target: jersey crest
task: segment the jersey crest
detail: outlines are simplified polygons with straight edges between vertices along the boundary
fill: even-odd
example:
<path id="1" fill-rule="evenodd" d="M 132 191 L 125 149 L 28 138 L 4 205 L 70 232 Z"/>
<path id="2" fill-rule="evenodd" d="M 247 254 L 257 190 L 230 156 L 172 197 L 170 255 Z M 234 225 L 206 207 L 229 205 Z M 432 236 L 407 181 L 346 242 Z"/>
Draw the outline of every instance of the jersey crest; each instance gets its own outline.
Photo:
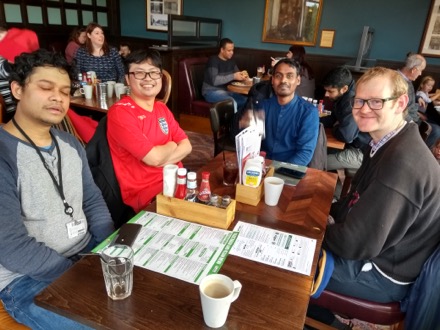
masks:
<path id="1" fill-rule="evenodd" d="M 161 117 L 162 118 L 158 118 L 159 125 L 162 131 L 165 135 L 168 135 L 169 129 L 168 124 L 165 118 Z"/>

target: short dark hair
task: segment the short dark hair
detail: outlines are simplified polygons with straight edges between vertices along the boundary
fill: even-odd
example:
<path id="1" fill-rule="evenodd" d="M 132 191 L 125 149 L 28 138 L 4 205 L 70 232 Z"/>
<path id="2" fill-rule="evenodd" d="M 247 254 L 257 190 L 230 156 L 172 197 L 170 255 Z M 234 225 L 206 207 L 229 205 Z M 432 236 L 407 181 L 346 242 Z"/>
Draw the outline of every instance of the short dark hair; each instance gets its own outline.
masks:
<path id="1" fill-rule="evenodd" d="M 60 53 L 52 52 L 42 48 L 30 53 L 23 53 L 15 58 L 14 64 L 12 65 L 12 69 L 9 80 L 12 81 L 16 81 L 20 86 L 24 87 L 28 78 L 37 67 L 53 67 L 65 71 L 68 75 L 71 81 L 75 81 L 75 71 L 73 67 L 69 65 L 64 56 Z"/>
<path id="2" fill-rule="evenodd" d="M 125 73 L 127 74 L 129 73 L 130 65 L 134 63 L 139 64 L 148 61 L 154 66 L 158 67 L 162 73 L 162 63 L 160 53 L 156 50 L 145 49 L 141 49 L 130 53 L 125 59 L 123 62 L 124 62 Z"/>
<path id="3" fill-rule="evenodd" d="M 273 68 L 273 73 L 275 73 L 278 66 L 283 63 L 288 65 L 291 67 L 296 69 L 296 73 L 299 75 L 300 74 L 301 66 L 296 60 L 287 58 L 282 58 L 277 62 Z"/>
<path id="4" fill-rule="evenodd" d="M 327 74 L 324 78 L 322 84 L 323 87 L 339 88 L 339 89 L 345 86 L 349 86 L 353 79 L 350 71 L 347 67 L 343 66 L 340 66 L 333 69 L 329 72 Z"/>
<path id="5" fill-rule="evenodd" d="M 227 43 L 228 44 L 233 44 L 233 41 L 231 39 L 227 38 L 224 38 L 220 40 L 219 47 L 221 49 L 225 47 Z"/>
<path id="6" fill-rule="evenodd" d="M 293 57 L 292 58 L 297 61 L 301 64 L 304 62 L 306 52 L 304 47 L 299 45 L 292 45 L 289 49 L 289 50 L 293 55 Z"/>

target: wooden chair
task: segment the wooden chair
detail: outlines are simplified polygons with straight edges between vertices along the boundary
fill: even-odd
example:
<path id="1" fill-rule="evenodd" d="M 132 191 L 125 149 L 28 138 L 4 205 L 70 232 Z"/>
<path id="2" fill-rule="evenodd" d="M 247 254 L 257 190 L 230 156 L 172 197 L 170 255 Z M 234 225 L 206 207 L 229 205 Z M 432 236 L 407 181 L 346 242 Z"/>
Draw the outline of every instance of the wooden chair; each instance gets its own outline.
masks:
<path id="1" fill-rule="evenodd" d="M 3 96 L 0 93 L 0 123 L 6 123 L 7 119 L 5 118 L 7 117 L 6 112 L 6 107 Z"/>
<path id="2" fill-rule="evenodd" d="M 235 141 L 232 140 L 231 135 L 232 122 L 234 117 L 234 107 L 231 99 L 215 103 L 210 109 L 210 117 L 211 129 L 213 134 L 214 144 L 214 157 L 219 153 L 224 150 L 235 151 Z"/>
<path id="3" fill-rule="evenodd" d="M 61 123 L 56 125 L 54 125 L 54 127 L 62 131 L 68 132 L 69 133 L 76 137 L 80 143 L 84 146 L 85 146 L 85 142 L 82 139 L 77 132 L 68 115 L 66 114 Z"/>
<path id="4" fill-rule="evenodd" d="M 26 326 L 22 324 L 15 321 L 8 313 L 4 308 L 3 303 L 0 303 L 0 329 L 15 330 L 26 330 L 31 329 Z"/>
<path id="5" fill-rule="evenodd" d="M 156 99 L 166 104 L 168 101 L 171 93 L 172 83 L 172 79 L 170 75 L 167 71 L 163 69 L 162 72 L 163 73 L 162 80 L 162 88 L 158 95 L 157 94 Z"/>

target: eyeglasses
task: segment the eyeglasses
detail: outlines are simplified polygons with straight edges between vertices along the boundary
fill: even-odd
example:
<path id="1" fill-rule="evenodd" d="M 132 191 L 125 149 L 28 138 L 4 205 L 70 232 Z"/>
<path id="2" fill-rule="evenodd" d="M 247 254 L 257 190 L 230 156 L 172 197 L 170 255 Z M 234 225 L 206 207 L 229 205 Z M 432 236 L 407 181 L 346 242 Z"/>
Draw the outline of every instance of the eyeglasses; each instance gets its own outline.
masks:
<path id="1" fill-rule="evenodd" d="M 385 102 L 397 99 L 400 96 L 393 96 L 395 97 L 383 98 L 385 99 L 378 98 L 364 99 L 358 98 L 354 98 L 351 100 L 351 104 L 353 109 L 361 109 L 364 105 L 366 102 L 371 110 L 380 110 L 382 109 Z"/>
<path id="2" fill-rule="evenodd" d="M 144 71 L 136 71 L 134 72 L 129 72 L 129 74 L 133 75 L 135 79 L 140 80 L 144 80 L 148 75 L 151 79 L 156 80 L 161 79 L 163 74 L 159 71 L 146 72 Z"/>

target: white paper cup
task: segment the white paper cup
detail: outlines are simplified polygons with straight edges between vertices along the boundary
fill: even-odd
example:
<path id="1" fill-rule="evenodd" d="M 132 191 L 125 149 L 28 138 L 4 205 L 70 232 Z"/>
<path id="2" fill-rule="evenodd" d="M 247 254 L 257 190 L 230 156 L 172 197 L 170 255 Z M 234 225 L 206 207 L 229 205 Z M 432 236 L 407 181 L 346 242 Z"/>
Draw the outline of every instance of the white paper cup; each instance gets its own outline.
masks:
<path id="1" fill-rule="evenodd" d="M 124 84 L 122 83 L 116 83 L 114 87 L 114 90 L 117 98 L 119 99 L 121 96 L 121 94 L 125 94 L 126 90 L 126 88 Z"/>
<path id="2" fill-rule="evenodd" d="M 114 81 L 108 81 L 106 82 L 107 90 L 107 98 L 111 98 L 113 97 L 114 89 L 116 82 Z"/>
<path id="3" fill-rule="evenodd" d="M 235 281 L 224 275 L 218 274 L 213 274 L 205 277 L 201 282 L 199 286 L 199 289 L 204 320 L 206 325 L 213 328 L 218 328 L 224 325 L 226 321 L 231 303 L 237 299 L 240 293 L 242 286 L 240 282 L 235 280 Z"/>
<path id="4" fill-rule="evenodd" d="M 175 192 L 177 179 L 177 174 L 178 166 L 174 164 L 168 164 L 163 167 L 163 194 L 164 196 L 173 197 Z"/>
<path id="5" fill-rule="evenodd" d="M 264 179 L 264 192 L 265 204 L 269 206 L 275 206 L 278 204 L 284 185 L 284 180 L 280 178 L 276 177 L 268 177 Z"/>
<path id="6" fill-rule="evenodd" d="M 93 85 L 84 85 L 81 89 L 80 87 L 80 92 L 84 95 L 86 99 L 92 99 L 93 97 Z"/>

